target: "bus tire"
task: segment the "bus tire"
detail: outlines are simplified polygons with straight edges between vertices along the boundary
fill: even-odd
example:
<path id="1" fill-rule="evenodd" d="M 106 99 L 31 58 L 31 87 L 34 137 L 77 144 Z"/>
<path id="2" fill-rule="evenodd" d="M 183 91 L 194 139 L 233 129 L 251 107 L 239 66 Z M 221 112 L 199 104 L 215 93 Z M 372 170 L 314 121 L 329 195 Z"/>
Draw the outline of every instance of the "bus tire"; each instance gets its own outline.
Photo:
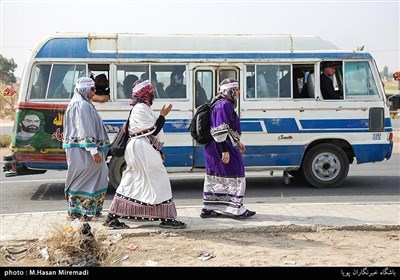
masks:
<path id="1" fill-rule="evenodd" d="M 335 145 L 328 143 L 323 143 L 311 148 L 309 152 L 305 156 L 303 164 L 303 170 L 306 180 L 313 186 L 317 188 L 333 188 L 341 185 L 347 176 L 349 169 L 349 161 L 344 151 Z"/>
<path id="2" fill-rule="evenodd" d="M 123 157 L 112 157 L 109 164 L 109 183 L 113 188 L 117 189 L 120 183 L 122 176 L 123 171 L 126 169 L 126 165 L 125 158 Z"/>

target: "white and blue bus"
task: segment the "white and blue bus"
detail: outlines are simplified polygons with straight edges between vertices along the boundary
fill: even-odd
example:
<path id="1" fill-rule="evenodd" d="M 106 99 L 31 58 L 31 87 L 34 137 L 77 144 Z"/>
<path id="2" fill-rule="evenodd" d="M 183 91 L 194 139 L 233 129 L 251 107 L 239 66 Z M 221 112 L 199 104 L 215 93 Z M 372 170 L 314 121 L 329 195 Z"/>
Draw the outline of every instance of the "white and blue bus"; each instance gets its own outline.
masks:
<path id="1" fill-rule="evenodd" d="M 188 127 L 196 108 L 216 95 L 219 82 L 228 76 L 240 80 L 241 95 L 236 109 L 241 119 L 242 141 L 246 146 L 246 151 L 243 155 L 246 169 L 264 172 L 279 171 L 284 174 L 304 178 L 312 185 L 319 188 L 336 187 L 342 184 L 347 176 L 351 162 L 359 164 L 386 160 L 391 157 L 393 145 L 392 139 L 393 135 L 388 105 L 375 61 L 369 53 L 356 50 L 341 50 L 331 43 L 315 36 L 302 35 L 190 35 L 109 34 L 59 33 L 46 38 L 33 49 L 26 64 L 21 84 L 12 145 L 13 154 L 4 159 L 4 168 L 7 176 L 40 173 L 50 169 L 67 169 L 65 153 L 61 146 L 63 135 L 62 121 L 64 112 L 73 93 L 75 81 L 82 76 L 106 74 L 110 84 L 110 101 L 102 103 L 92 102 L 100 113 L 111 140 L 128 116 L 131 80 L 147 75 L 154 83 L 158 91 L 152 108 L 157 111 L 165 104 L 172 103 L 173 108 L 166 121 L 164 131 L 166 136 L 163 151 L 166 156 L 165 164 L 169 172 L 187 172 L 204 171 L 203 147 L 192 140 Z M 343 98 L 324 100 L 320 87 L 321 64 L 325 61 L 335 62 L 336 72 L 332 78 L 335 89 L 341 92 Z M 39 112 L 39 119 L 42 136 L 31 142 L 18 140 L 23 118 L 33 112 Z M 118 186 L 125 163 L 124 158 L 109 157 L 109 179 L 112 186 Z M 167 89 L 177 72 L 182 79 L 184 90 L 178 93 Z"/>

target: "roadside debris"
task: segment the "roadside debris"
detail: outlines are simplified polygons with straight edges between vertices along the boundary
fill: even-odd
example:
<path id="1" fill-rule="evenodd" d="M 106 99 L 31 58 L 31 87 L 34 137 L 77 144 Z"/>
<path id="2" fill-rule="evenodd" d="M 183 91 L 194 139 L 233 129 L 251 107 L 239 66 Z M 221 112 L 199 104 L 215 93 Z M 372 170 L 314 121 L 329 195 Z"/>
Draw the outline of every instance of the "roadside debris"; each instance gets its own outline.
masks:
<path id="1" fill-rule="evenodd" d="M 28 253 L 29 247 L 30 246 L 25 245 L 22 245 L 18 246 L 11 246 L 3 247 L 4 254 L 4 258 L 8 263 L 12 264 L 26 257 Z"/>
<path id="2" fill-rule="evenodd" d="M 156 261 L 151 260 L 147 260 L 145 263 L 146 266 L 157 266 L 158 264 L 158 262 Z"/>
<path id="3" fill-rule="evenodd" d="M 212 254 L 207 252 L 202 252 L 198 257 L 200 260 L 205 261 L 209 260 L 210 259 L 216 257 Z"/>

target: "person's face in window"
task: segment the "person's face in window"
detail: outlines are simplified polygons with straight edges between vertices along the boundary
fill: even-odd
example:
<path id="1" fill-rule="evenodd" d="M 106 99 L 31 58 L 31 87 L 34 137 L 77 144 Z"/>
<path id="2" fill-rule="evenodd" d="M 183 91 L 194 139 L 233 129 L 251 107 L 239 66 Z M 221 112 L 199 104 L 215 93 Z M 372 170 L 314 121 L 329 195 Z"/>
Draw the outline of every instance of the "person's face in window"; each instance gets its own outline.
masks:
<path id="1" fill-rule="evenodd" d="M 334 75 L 336 71 L 336 67 L 327 67 L 324 69 L 324 73 L 328 76 L 332 76 Z"/>
<path id="2" fill-rule="evenodd" d="M 35 133 L 39 131 L 40 125 L 40 120 L 38 116 L 34 115 L 27 115 L 21 122 L 21 130 L 27 132 L 31 133 Z"/>
<path id="3" fill-rule="evenodd" d="M 175 85 L 182 85 L 183 83 L 183 75 L 181 74 L 177 74 L 173 76 Z"/>
<path id="4" fill-rule="evenodd" d="M 107 78 L 105 76 L 101 76 L 101 78 L 97 81 L 96 86 L 96 92 L 98 92 L 100 94 L 109 94 L 110 92 L 109 86 L 109 82 Z"/>

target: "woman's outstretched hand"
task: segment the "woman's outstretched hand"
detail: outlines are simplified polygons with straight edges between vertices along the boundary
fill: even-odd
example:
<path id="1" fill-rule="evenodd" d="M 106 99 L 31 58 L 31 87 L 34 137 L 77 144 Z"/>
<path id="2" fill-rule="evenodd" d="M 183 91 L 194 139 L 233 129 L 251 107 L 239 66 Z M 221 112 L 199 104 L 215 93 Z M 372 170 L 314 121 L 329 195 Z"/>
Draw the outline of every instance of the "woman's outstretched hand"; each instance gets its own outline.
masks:
<path id="1" fill-rule="evenodd" d="M 164 116 L 164 117 L 168 115 L 172 108 L 172 104 L 169 104 L 166 108 L 165 105 L 161 108 L 160 113 L 160 115 Z"/>

